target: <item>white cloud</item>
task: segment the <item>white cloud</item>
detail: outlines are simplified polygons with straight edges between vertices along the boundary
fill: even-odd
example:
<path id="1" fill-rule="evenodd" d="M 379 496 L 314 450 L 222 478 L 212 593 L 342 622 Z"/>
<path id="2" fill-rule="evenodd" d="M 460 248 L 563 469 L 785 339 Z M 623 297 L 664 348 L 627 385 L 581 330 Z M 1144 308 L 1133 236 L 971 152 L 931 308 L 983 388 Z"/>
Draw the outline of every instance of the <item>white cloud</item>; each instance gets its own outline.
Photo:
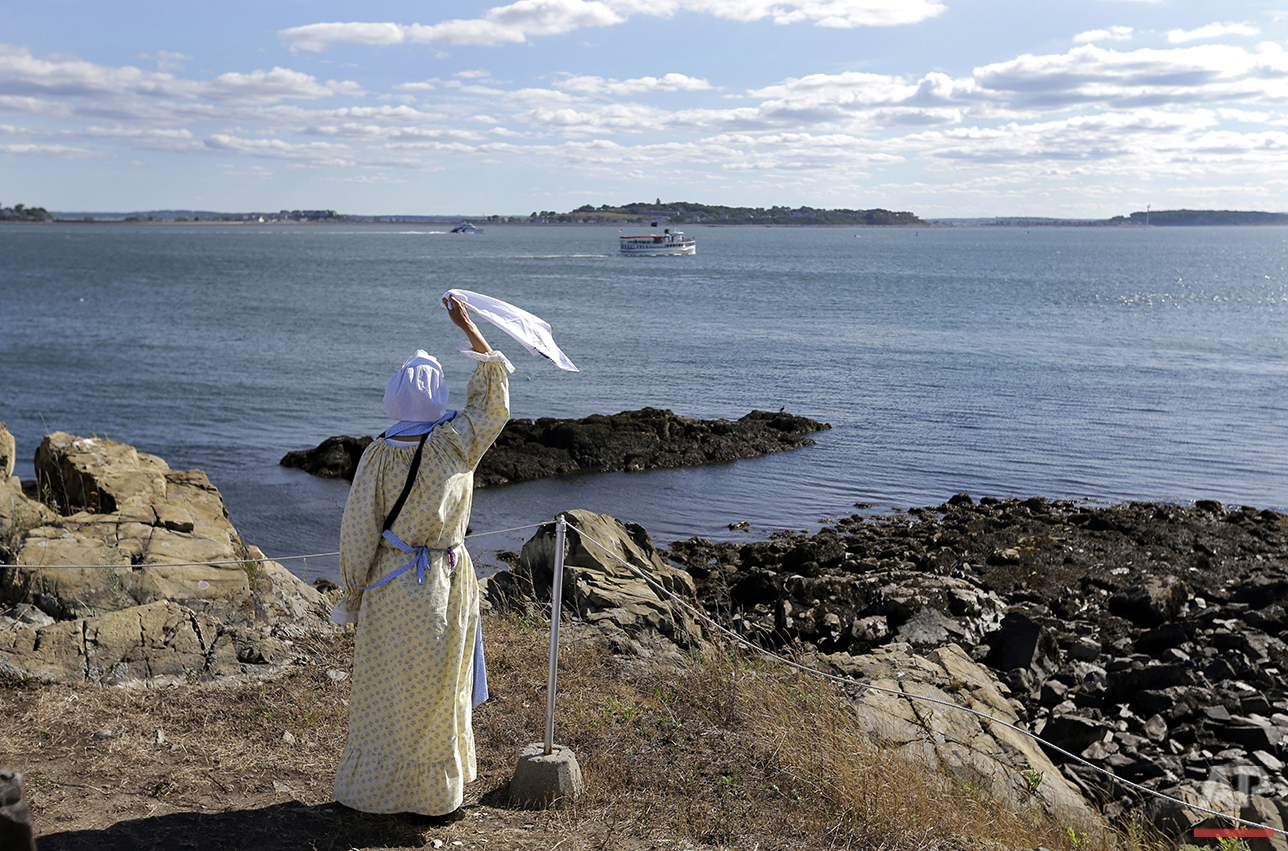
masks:
<path id="1" fill-rule="evenodd" d="M 607 79 L 595 76 L 571 76 L 556 84 L 560 89 L 587 95 L 632 95 L 652 91 L 672 92 L 679 91 L 706 91 L 714 88 L 707 80 L 691 77 L 678 73 L 669 73 L 660 78 L 649 76 L 624 80 Z"/>
<path id="2" fill-rule="evenodd" d="M 407 40 L 408 27 L 392 23 L 329 22 L 312 24 L 280 30 L 279 36 L 290 43 L 293 49 L 322 52 L 332 43 L 351 43 L 377 46 L 399 44 Z"/>
<path id="3" fill-rule="evenodd" d="M 353 43 L 370 45 L 417 44 L 490 45 L 525 42 L 530 36 L 555 35 L 587 27 L 606 26 L 624 22 L 623 18 L 605 3 L 582 0 L 520 0 L 514 4 L 492 8 L 480 19 L 452 19 L 436 25 L 352 22 L 331 22 L 306 25 L 282 30 L 279 34 L 294 50 L 323 51 L 332 43 Z"/>
<path id="4" fill-rule="evenodd" d="M 318 165 L 353 164 L 347 156 L 351 152 L 348 146 L 324 142 L 292 143 L 276 138 L 251 139 L 220 133 L 211 135 L 203 142 L 207 148 L 216 152 L 260 157 L 306 161 Z"/>
<path id="5" fill-rule="evenodd" d="M 116 140 L 126 142 L 133 148 L 174 152 L 189 152 L 200 150 L 201 144 L 195 140 L 193 134 L 185 129 L 110 127 L 99 127 L 91 126 L 78 133 L 85 138 Z"/>
<path id="6" fill-rule="evenodd" d="M 1164 50 L 1146 49 L 1122 53 L 1088 44 L 1063 54 L 1039 56 L 1025 55 L 1017 59 L 976 68 L 973 75 L 978 95 L 1000 108 L 1019 110 L 1051 110 L 1094 105 L 1116 109 L 1237 101 L 1259 103 L 1280 103 L 1288 101 L 1288 54 L 1271 44 L 1254 53 L 1238 47 L 1215 45 Z"/>
<path id="7" fill-rule="evenodd" d="M 1209 25 L 1188 31 L 1177 29 L 1172 30 L 1167 33 L 1167 38 L 1170 43 L 1184 43 L 1197 40 L 1217 38 L 1229 35 L 1248 36 L 1257 36 L 1260 32 L 1257 28 L 1245 23 L 1224 24 L 1214 23 Z"/>
<path id="8" fill-rule="evenodd" d="M 173 71 L 182 70 L 184 62 L 191 61 L 193 57 L 182 53 L 166 51 L 159 51 L 157 62 L 158 70 L 163 71 Z"/>
<path id="9" fill-rule="evenodd" d="M 1112 26 L 1107 28 L 1087 31 L 1074 36 L 1073 41 L 1077 43 L 1087 43 L 1099 41 L 1123 41 L 1130 40 L 1133 35 L 1133 28 L 1125 26 Z"/>
<path id="10" fill-rule="evenodd" d="M 655 0 L 521 0 L 515 3 L 490 9 L 481 18 L 449 20 L 430 25 L 383 22 L 325 22 L 282 29 L 278 34 L 292 49 L 321 52 L 337 42 L 378 46 L 408 43 L 423 44 L 488 45 L 524 42 L 533 37 L 556 35 L 587 28 L 620 25 L 636 14 L 668 18 L 680 12 L 705 14 L 730 21 L 751 22 L 768 19 L 782 25 L 809 22 L 821 27 L 844 28 L 912 24 L 937 16 L 947 9 L 941 0 Z"/>
<path id="11" fill-rule="evenodd" d="M 427 112 L 403 105 L 401 106 L 353 107 L 316 111 L 312 114 L 340 119 L 346 118 L 375 120 L 404 123 L 431 121 L 438 121 L 444 118 L 443 114 Z"/>
<path id="12" fill-rule="evenodd" d="M 92 150 L 61 145 L 35 144 L 23 144 L 0 145 L 0 154 L 12 156 L 31 157 L 43 157 L 61 159 L 88 159 L 102 156 L 102 154 Z"/>
<path id="13" fill-rule="evenodd" d="M 432 78 L 422 81 L 397 84 L 393 87 L 395 90 L 412 91 L 434 91 L 442 87 L 444 84 L 442 80 Z"/>
<path id="14" fill-rule="evenodd" d="M 169 73 L 145 71 L 131 66 L 112 67 L 75 59 L 36 59 L 28 49 L 0 45 L 0 94 L 100 99 L 107 97 L 165 98 L 260 104 L 292 99 L 314 99 L 338 94 L 355 95 L 362 91 L 356 83 L 331 81 L 322 84 L 312 76 L 280 67 L 247 73 L 229 72 L 207 82 L 180 79 Z"/>
<path id="15" fill-rule="evenodd" d="M 688 0 L 677 4 L 688 10 L 710 14 L 716 17 L 748 22 L 769 18 L 779 24 L 790 24 L 809 21 L 819 26 L 845 28 L 868 26 L 886 26 L 916 23 L 941 14 L 947 8 L 937 0 L 796 0 L 792 2 L 778 2 L 774 0 Z"/>
<path id="16" fill-rule="evenodd" d="M 68 116 L 71 111 L 66 104 L 53 100 L 25 96 L 5 95 L 0 95 L 0 112 L 16 114 L 56 116 Z"/>
<path id="17" fill-rule="evenodd" d="M 719 63 L 693 61 L 682 70 L 646 76 L 623 63 L 542 65 L 522 59 L 490 71 L 475 51 L 464 62 L 421 65 L 399 84 L 386 76 L 398 63 L 355 82 L 331 80 L 281 65 L 194 77 L 177 66 L 187 58 L 163 53 L 171 68 L 112 67 L 63 56 L 34 57 L 27 49 L 0 46 L 0 154 L 10 157 L 104 157 L 123 165 L 146 150 L 205 159 L 206 166 L 277 173 L 307 167 L 318 180 L 384 180 L 383 174 L 438 171 L 464 175 L 485 163 L 536 174 L 557 168 L 607 187 L 623 186 L 624 174 L 664 185 L 798 186 L 810 193 L 863 192 L 879 187 L 951 186 L 943 192 L 1028 194 L 1031 185 L 1123 185 L 1128 174 L 1235 185 L 1241 180 L 1264 188 L 1267 174 L 1288 173 L 1288 52 L 1271 42 L 1251 47 L 1239 25 L 1222 25 L 1231 43 L 1198 43 L 1137 50 L 1118 44 L 1146 31 L 1117 26 L 1079 33 L 1070 49 L 1059 53 L 1016 56 L 963 71 L 899 75 L 854 71 L 807 73 L 827 66 L 804 55 L 797 75 L 766 78 L 736 92 L 727 88 L 742 77 Z M 430 37 L 446 44 L 514 41 L 650 16 L 697 16 L 761 23 L 757 32 L 772 33 L 769 24 L 840 26 L 889 24 L 905 13 L 924 18 L 938 5 L 885 2 L 774 2 L 770 0 L 529 0 L 493 8 L 476 18 L 432 25 L 334 25 L 292 42 L 298 49 L 322 49 L 339 41 L 410 45 Z"/>
<path id="18" fill-rule="evenodd" d="M 666 115 L 660 110 L 637 104 L 613 104 L 587 109 L 580 109 L 571 107 L 555 108 L 540 106 L 515 117 L 519 121 L 554 131 L 582 135 L 608 131 L 636 133 L 657 128 Z"/>
<path id="19" fill-rule="evenodd" d="M 1221 108 L 1216 110 L 1217 113 L 1222 120 L 1239 122 L 1244 123 L 1271 123 L 1274 117 L 1268 113 L 1228 108 Z"/>
<path id="20" fill-rule="evenodd" d="M 354 83 L 331 81 L 320 83 L 313 76 L 279 67 L 275 67 L 270 71 L 259 70 L 246 74 L 232 72 L 223 74 L 206 84 L 199 84 L 201 88 L 199 95 L 213 100 L 246 104 L 271 103 L 291 99 L 313 99 L 327 97 L 335 94 L 358 95 L 362 90 Z"/>

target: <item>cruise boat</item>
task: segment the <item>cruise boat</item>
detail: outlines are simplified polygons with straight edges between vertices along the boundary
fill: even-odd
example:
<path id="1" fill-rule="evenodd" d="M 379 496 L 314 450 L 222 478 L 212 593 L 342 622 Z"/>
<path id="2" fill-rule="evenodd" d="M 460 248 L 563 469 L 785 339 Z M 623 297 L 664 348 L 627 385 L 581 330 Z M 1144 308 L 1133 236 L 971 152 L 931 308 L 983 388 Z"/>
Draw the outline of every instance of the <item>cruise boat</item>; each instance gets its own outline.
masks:
<path id="1" fill-rule="evenodd" d="M 628 256 L 694 255 L 696 251 L 696 239 L 691 237 L 685 237 L 681 231 L 672 231 L 668 228 L 661 233 L 638 235 L 622 235 L 619 239 L 619 254 Z"/>

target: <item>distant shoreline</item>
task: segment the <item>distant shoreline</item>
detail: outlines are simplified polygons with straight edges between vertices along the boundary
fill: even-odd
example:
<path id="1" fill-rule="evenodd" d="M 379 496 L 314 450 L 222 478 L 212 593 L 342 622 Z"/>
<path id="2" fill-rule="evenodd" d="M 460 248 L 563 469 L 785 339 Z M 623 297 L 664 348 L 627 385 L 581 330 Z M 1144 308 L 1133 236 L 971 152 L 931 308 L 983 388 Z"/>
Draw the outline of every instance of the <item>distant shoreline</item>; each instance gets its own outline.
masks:
<path id="1" fill-rule="evenodd" d="M 1288 213 L 1282 222 L 1225 222 L 1198 221 L 1181 223 L 1144 223 L 1133 221 L 956 221 L 930 220 L 920 224 L 808 224 L 736 222 L 671 223 L 672 227 L 708 228 L 839 229 L 878 230 L 901 229 L 991 229 L 1044 228 L 1148 229 L 1183 227 L 1288 227 Z M 234 226 L 239 227 L 332 226 L 391 226 L 448 227 L 460 221 L 456 219 L 450 221 L 343 219 L 320 221 L 256 221 L 211 219 L 189 220 L 162 219 L 150 220 L 103 218 L 76 219 L 68 218 L 56 218 L 45 221 L 0 221 L 0 225 L 54 226 L 79 225 L 106 226 L 134 225 L 176 227 Z M 640 223 L 548 222 L 511 221 L 507 222 L 487 222 L 486 227 L 516 227 L 599 228 L 648 227 Z"/>

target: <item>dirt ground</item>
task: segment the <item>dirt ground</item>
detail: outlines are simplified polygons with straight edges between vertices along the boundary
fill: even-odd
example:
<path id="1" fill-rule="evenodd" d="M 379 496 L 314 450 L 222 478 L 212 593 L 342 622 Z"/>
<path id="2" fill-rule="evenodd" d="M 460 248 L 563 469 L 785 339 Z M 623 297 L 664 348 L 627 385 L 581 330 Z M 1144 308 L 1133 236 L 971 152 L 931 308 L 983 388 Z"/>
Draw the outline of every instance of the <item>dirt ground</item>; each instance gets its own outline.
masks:
<path id="1" fill-rule="evenodd" d="M 517 676 L 518 672 L 544 671 L 539 630 L 517 631 L 517 643 L 508 647 L 502 626 L 490 660 L 494 697 L 475 713 L 480 778 L 468 787 L 461 820 L 441 828 L 416 827 L 404 816 L 373 816 L 350 810 L 334 802 L 331 785 L 345 733 L 352 633 L 316 639 L 306 650 L 311 660 L 275 677 L 228 684 L 206 684 L 158 689 L 52 685 L 10 680 L 0 683 L 0 765 L 22 772 L 40 851 L 232 851 L 236 849 L 342 851 L 353 849 L 468 848 L 508 851 L 520 849 L 687 848 L 691 843 L 624 835 L 590 810 L 576 808 L 535 812 L 510 808 L 506 788 L 521 748 L 543 736 L 545 677 Z"/>

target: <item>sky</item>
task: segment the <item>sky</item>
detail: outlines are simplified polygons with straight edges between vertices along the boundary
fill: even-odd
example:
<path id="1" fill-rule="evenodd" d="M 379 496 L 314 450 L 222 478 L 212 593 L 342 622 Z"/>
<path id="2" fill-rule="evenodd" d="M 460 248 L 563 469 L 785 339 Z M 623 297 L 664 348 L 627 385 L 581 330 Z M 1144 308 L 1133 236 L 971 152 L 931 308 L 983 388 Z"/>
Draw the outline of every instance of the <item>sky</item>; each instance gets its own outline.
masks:
<path id="1" fill-rule="evenodd" d="M 472 3 L 303 0 L 225 0 L 215 3 L 0 0 L 0 207 L 21 203 L 57 211 L 212 210 L 226 213 L 328 208 L 347 214 L 508 215 L 661 199 L 725 205 L 908 210 L 924 217 L 1027 216 L 1102 218 L 1147 209 L 1288 210 L 1288 0 L 553 0 Z"/>

